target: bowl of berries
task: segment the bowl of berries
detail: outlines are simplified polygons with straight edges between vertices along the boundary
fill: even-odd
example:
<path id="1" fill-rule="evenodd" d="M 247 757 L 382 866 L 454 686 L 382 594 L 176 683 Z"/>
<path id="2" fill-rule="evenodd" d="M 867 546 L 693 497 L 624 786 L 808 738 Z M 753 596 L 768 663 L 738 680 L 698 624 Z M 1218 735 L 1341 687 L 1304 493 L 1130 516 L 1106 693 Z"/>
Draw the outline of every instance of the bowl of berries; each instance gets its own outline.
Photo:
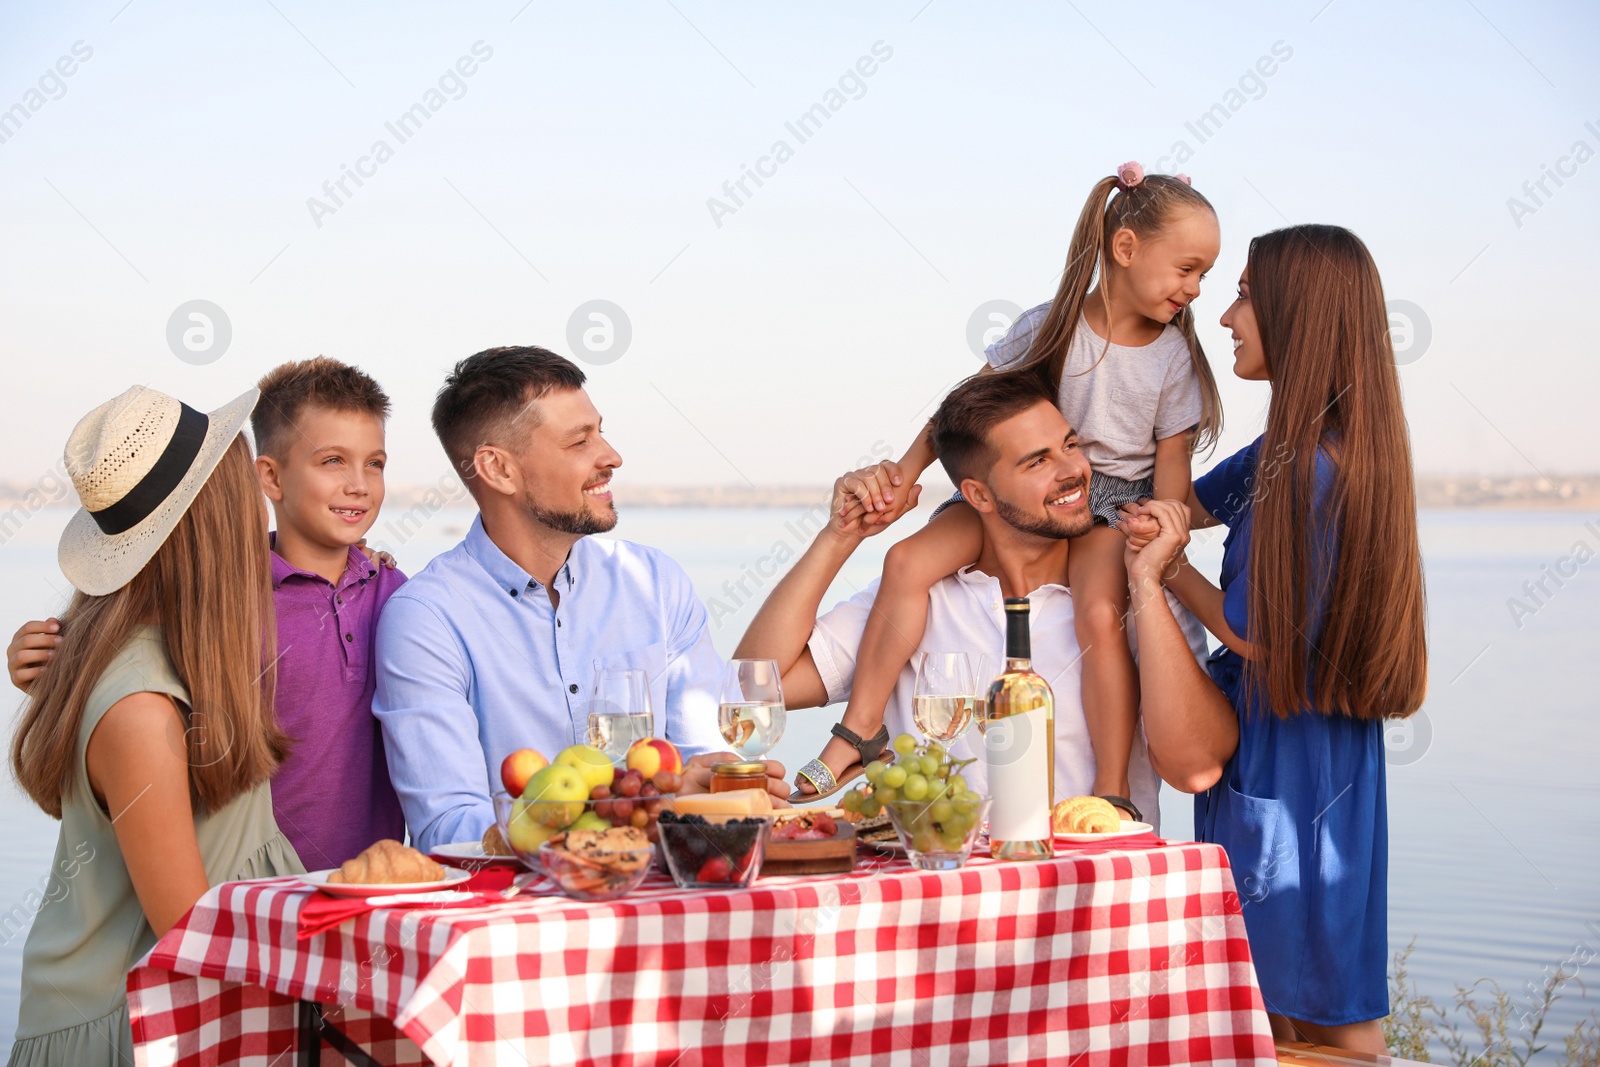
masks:
<path id="1" fill-rule="evenodd" d="M 735 889 L 748 887 L 760 870 L 772 827 L 771 817 L 725 817 L 694 814 L 683 815 L 669 809 L 660 813 L 657 825 L 660 850 L 677 885 L 682 888 Z"/>

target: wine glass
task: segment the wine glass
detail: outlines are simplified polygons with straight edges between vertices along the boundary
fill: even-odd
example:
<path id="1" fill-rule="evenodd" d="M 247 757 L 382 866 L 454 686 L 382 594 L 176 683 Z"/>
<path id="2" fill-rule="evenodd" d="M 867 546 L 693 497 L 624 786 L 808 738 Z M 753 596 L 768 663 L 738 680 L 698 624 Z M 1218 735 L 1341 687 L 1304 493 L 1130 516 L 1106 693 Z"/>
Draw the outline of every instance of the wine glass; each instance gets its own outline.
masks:
<path id="1" fill-rule="evenodd" d="M 918 729 L 930 740 L 948 743 L 961 737 L 973 721 L 979 700 L 970 657 L 966 652 L 933 652 L 924 654 L 918 667 L 913 698 L 913 719 Z"/>
<path id="2" fill-rule="evenodd" d="M 976 659 L 974 721 L 981 735 L 985 732 L 988 713 L 987 691 L 994 678 L 990 670 L 990 656 L 986 653 L 980 653 Z"/>
<path id="3" fill-rule="evenodd" d="M 762 759 L 783 736 L 786 718 L 786 711 L 781 688 L 781 676 L 776 661 L 769 659 L 735 659 L 728 663 L 723 674 L 719 699 L 719 727 L 725 742 L 745 760 Z"/>
<path id="4" fill-rule="evenodd" d="M 595 672 L 592 690 L 593 696 L 588 717 L 587 743 L 602 750 L 613 763 L 620 764 L 634 742 L 654 735 L 654 723 L 648 674 L 644 669 L 601 668 Z"/>

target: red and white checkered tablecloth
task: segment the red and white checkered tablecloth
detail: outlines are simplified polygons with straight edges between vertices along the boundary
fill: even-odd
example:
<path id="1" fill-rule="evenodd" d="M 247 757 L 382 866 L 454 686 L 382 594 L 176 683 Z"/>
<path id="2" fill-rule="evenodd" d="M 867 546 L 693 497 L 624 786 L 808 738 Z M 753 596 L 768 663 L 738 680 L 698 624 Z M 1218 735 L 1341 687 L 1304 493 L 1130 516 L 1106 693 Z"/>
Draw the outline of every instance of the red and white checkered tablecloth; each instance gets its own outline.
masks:
<path id="1" fill-rule="evenodd" d="M 328 1017 L 385 1064 L 762 1064 L 1084 1064 L 1277 1063 L 1230 868 L 1219 846 L 1186 843 L 1144 851 L 1066 854 L 1039 863 L 1001 863 L 978 857 L 958 872 L 919 872 L 900 860 L 869 862 L 851 875 L 760 879 L 746 892 L 679 891 L 659 875 L 628 897 L 595 905 L 544 895 L 471 910 L 383 909 L 297 943 L 296 916 L 312 891 L 289 879 L 228 883 L 213 888 L 128 977 L 130 1012 L 139 1065 L 292 1064 L 297 999 L 337 1004 Z"/>

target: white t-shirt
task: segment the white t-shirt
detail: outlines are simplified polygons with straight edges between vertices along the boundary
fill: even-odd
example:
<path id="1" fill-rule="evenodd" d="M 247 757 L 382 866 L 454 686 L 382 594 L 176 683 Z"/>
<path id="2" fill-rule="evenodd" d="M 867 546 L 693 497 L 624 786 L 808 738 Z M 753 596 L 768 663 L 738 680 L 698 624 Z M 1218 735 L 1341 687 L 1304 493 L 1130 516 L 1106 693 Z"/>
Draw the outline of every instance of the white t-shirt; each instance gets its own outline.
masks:
<path id="1" fill-rule="evenodd" d="M 1081 656 L 1075 634 L 1071 593 L 1064 584 L 1047 584 L 1029 593 L 1031 650 L 1034 670 L 1050 684 L 1055 698 L 1056 799 L 1089 794 L 1093 788 L 1095 764 L 1081 698 Z M 975 662 L 980 654 L 988 656 L 986 682 L 1003 668 L 1005 618 L 1000 580 L 968 567 L 932 586 L 927 629 L 917 652 L 968 652 Z M 859 643 L 879 585 L 876 580 L 862 592 L 842 602 L 817 620 L 808 644 L 832 704 L 849 700 Z M 1149 822 L 1159 830 L 1159 779 L 1149 763 L 1142 727 L 1135 735 L 1129 769 L 1131 797 Z M 884 716 L 891 738 L 903 732 L 918 736 L 912 713 L 917 659 L 915 655 L 900 675 Z M 950 747 L 961 758 L 978 757 L 963 773 L 972 789 L 987 792 L 982 739 L 975 727 Z M 1202 664 L 1207 653 L 1203 628 L 1168 592 L 1167 597 L 1192 652 Z"/>
<path id="2" fill-rule="evenodd" d="M 1145 346 L 1131 347 L 1104 342 L 1081 316 L 1069 348 L 1060 385 L 1059 409 L 1078 434 L 1080 445 L 1094 472 L 1134 481 L 1153 476 L 1156 442 L 1198 426 L 1203 409 L 1202 394 L 1185 337 L 1177 326 L 1169 323 L 1155 341 Z M 1004 336 L 985 350 L 985 359 L 1000 370 L 1022 359 L 1051 306 L 1048 302 L 1023 313 Z"/>

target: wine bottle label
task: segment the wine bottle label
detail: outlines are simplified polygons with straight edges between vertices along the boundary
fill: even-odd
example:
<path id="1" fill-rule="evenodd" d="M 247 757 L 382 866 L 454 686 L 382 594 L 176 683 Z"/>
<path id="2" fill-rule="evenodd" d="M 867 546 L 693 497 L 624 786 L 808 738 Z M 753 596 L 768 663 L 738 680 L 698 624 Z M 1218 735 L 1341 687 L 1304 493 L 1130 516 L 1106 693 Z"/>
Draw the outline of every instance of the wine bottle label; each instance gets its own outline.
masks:
<path id="1" fill-rule="evenodd" d="M 999 841 L 1049 841 L 1053 836 L 1050 806 L 1052 768 L 1050 764 L 1050 709 L 1042 703 L 1034 709 L 990 720 L 983 737 L 989 790 L 993 798 L 989 816 L 990 838 Z"/>

